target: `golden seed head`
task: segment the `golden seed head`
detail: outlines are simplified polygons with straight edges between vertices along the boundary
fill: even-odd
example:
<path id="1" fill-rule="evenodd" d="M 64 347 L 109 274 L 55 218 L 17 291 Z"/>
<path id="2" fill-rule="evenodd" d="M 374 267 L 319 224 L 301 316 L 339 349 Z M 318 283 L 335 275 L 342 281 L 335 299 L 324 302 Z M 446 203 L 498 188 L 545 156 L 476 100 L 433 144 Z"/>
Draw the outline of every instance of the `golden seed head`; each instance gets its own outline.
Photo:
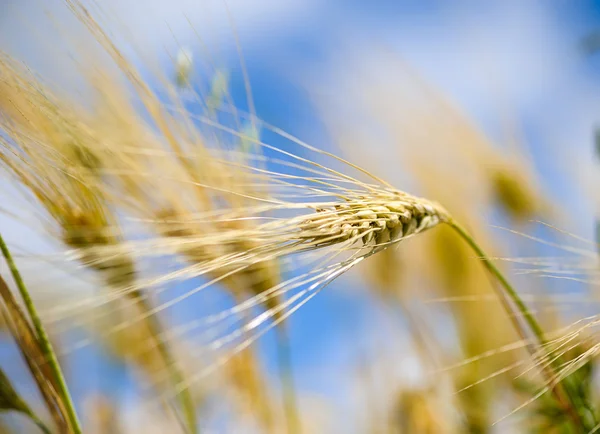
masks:
<path id="1" fill-rule="evenodd" d="M 436 225 L 447 217 L 445 211 L 438 206 L 423 199 L 410 196 L 404 193 L 396 192 L 388 192 L 368 197 L 362 196 L 355 200 L 349 200 L 345 205 L 336 205 L 329 208 L 319 208 L 315 216 L 303 222 L 301 228 L 300 239 L 308 240 L 320 246 L 337 244 L 344 241 L 361 239 L 364 246 L 375 240 L 375 245 L 384 245 L 391 242 L 396 242 L 403 238 L 423 231 Z"/>

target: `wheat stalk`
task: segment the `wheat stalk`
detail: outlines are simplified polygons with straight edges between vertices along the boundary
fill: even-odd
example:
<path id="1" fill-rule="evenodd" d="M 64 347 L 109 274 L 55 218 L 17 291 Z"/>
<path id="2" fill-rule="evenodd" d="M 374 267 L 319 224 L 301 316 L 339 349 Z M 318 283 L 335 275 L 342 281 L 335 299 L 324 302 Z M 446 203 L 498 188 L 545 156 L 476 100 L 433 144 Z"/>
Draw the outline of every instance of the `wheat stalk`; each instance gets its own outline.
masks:
<path id="1" fill-rule="evenodd" d="M 14 334 L 29 365 L 51 410 L 54 415 L 54 408 L 50 405 L 54 400 L 54 394 L 59 395 L 55 402 L 59 412 L 63 413 L 67 428 L 75 434 L 79 434 L 82 432 L 79 420 L 61 368 L 55 352 L 29 292 L 6 244 L 0 235 L 0 250 L 9 267 L 10 271 L 22 298 L 30 320 L 33 326 L 33 331 L 30 328 L 23 315 L 19 318 L 14 317 L 15 327 Z M 10 292 L 4 281 L 0 277 L 0 285 L 2 289 L 2 297 L 6 303 Z M 37 351 L 43 360 L 33 360 L 27 351 L 33 352 Z M 13 303 L 12 309 L 17 313 L 21 310 Z M 47 363 L 47 368 L 43 365 L 39 367 L 40 363 Z M 38 371 L 45 373 L 40 375 Z"/>

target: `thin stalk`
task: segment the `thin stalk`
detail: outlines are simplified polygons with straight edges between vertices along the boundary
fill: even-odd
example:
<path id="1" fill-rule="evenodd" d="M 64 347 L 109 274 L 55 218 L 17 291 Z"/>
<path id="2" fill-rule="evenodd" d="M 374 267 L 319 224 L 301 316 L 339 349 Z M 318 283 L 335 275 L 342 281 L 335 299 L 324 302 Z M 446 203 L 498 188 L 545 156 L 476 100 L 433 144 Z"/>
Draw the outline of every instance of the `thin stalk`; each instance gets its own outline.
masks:
<path id="1" fill-rule="evenodd" d="M 489 258 L 485 252 L 476 242 L 466 229 L 455 220 L 450 217 L 446 223 L 450 225 L 473 250 L 483 262 L 488 271 L 494 276 L 503 288 L 505 292 L 500 294 L 501 297 L 507 296 L 513 302 L 521 316 L 522 316 L 534 335 L 540 347 L 544 348 L 548 342 L 540 325 L 529 309 L 525 304 L 516 291 L 503 274 Z M 566 379 L 552 386 L 551 390 L 559 404 L 568 415 L 575 427 L 583 432 L 589 432 L 584 421 L 578 411 L 574 403 L 574 398 L 570 392 Z M 554 378 L 558 378 L 552 366 L 545 364 L 544 369 L 545 375 L 553 382 Z M 505 308 L 510 312 L 510 307 L 505 304 Z M 518 324 L 515 325 L 518 330 Z"/>
<path id="2" fill-rule="evenodd" d="M 81 434 L 82 432 L 73 401 L 69 392 L 66 382 L 56 355 L 29 293 L 11 254 L 2 236 L 0 234 L 0 248 L 23 300 L 24 304 L 37 335 L 38 342 L 45 360 L 55 377 L 59 393 L 64 401 L 65 410 L 71 428 L 74 434 Z"/>
<path id="3" fill-rule="evenodd" d="M 283 400 L 288 434 L 300 434 L 302 431 L 300 420 L 298 413 L 298 408 L 294 383 L 290 347 L 289 338 L 287 334 L 286 324 L 284 322 L 276 328 L 277 350 L 278 362 L 283 394 Z"/>
<path id="4" fill-rule="evenodd" d="M 179 387 L 184 384 L 184 377 L 168 346 L 162 337 L 162 327 L 158 319 L 155 315 L 150 315 L 146 318 L 148 327 L 156 342 L 157 348 L 163 359 L 170 374 L 173 385 L 179 391 L 178 394 L 185 418 L 188 431 L 192 434 L 197 434 L 198 430 L 195 406 L 189 387 Z M 152 307 L 140 293 L 136 300 L 140 305 L 144 312 L 152 312 Z"/>

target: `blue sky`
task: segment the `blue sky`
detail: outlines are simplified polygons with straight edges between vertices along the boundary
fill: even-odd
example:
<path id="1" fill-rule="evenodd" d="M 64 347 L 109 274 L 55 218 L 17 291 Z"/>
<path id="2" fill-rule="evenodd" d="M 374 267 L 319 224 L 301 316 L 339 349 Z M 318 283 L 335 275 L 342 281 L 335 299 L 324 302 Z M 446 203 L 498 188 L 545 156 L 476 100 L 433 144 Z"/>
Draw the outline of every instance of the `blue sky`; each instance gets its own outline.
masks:
<path id="1" fill-rule="evenodd" d="M 377 69 L 379 60 L 371 49 L 374 44 L 397 52 L 424 77 L 449 94 L 493 140 L 503 141 L 503 110 L 512 113 L 548 190 L 578 216 L 572 223 L 579 224 L 584 236 L 592 237 L 592 217 L 600 203 L 579 187 L 582 180 L 588 183 L 598 179 L 591 152 L 594 125 L 600 125 L 600 54 L 585 58 L 577 48 L 582 38 L 594 29 L 600 29 L 600 3 L 579 1 L 468 1 L 450 2 L 382 1 L 378 2 L 297 0 L 243 2 L 229 1 L 246 59 L 258 116 L 318 147 L 330 147 L 326 129 L 314 111 L 307 83 L 314 78 L 325 83 L 326 93 L 341 103 L 352 104 L 352 93 L 346 93 L 353 65 L 363 63 Z M 291 332 L 297 383 L 305 395 L 322 395 L 334 404 L 334 415 L 357 409 L 352 385 L 346 380 L 356 372 L 356 355 L 376 331 L 381 340 L 402 323 L 380 318 L 379 309 L 360 289 L 360 268 L 321 293 L 292 317 Z M 105 1 L 107 9 L 114 9 L 138 40 L 143 54 L 170 68 L 165 49 L 176 52 L 171 29 L 181 44 L 190 48 L 198 59 L 203 55 L 180 12 L 184 10 L 195 24 L 200 21 L 202 34 L 214 49 L 220 65 L 230 73 L 234 98 L 243 105 L 245 97 L 237 54 L 222 3 L 175 0 L 169 2 L 149 1 L 142 12 L 134 1 Z M 0 0 L 0 44 L 63 84 L 74 72 L 62 70 L 56 55 L 40 52 L 36 35 L 52 31 L 41 10 L 28 7 L 42 2 Z M 342 426 L 344 418 L 334 416 L 330 432 L 360 432 L 360 427 Z M 401 177 L 391 161 L 380 168 L 400 189 Z M 72 365 L 87 366 L 99 357 L 93 348 Z M 53 10 L 61 23 L 71 24 L 66 11 Z M 268 354 L 272 353 L 273 336 L 268 335 L 262 345 Z M 577 171 L 566 171 L 558 163 L 567 159 Z M 19 20 L 35 23 L 36 32 L 30 32 Z M 76 383 L 83 384 L 84 371 L 75 370 Z M 112 364 L 112 373 L 121 379 L 127 376 Z M 407 343 L 398 342 L 391 346 L 392 353 Z M 264 363 L 273 368 L 274 362 L 269 355 Z M 203 26 L 211 15 L 212 24 Z M 414 369 L 404 369 L 409 377 Z"/>

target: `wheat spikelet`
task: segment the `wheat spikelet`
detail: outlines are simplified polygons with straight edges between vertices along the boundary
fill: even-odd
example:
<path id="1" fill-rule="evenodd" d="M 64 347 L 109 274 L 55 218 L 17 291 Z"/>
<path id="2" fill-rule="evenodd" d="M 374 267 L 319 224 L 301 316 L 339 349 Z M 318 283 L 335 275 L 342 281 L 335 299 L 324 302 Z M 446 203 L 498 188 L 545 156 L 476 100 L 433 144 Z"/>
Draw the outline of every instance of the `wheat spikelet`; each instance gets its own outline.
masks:
<path id="1" fill-rule="evenodd" d="M 397 242 L 406 237 L 417 234 L 435 226 L 447 218 L 446 212 L 438 205 L 424 199 L 415 197 L 398 191 L 376 193 L 371 196 L 360 196 L 351 199 L 341 204 L 317 209 L 317 216 L 300 223 L 301 231 L 299 238 L 313 243 L 317 246 L 329 246 L 349 240 L 360 240 L 365 245 L 374 245 L 380 247 Z"/>

